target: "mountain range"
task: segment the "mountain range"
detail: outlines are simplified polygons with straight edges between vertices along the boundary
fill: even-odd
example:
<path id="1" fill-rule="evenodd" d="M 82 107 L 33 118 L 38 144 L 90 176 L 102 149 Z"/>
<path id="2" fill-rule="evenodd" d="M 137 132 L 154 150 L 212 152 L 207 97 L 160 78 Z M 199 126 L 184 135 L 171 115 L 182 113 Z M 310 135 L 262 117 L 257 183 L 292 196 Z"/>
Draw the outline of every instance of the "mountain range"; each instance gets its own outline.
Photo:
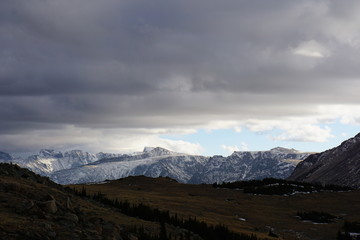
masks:
<path id="1" fill-rule="evenodd" d="M 54 181 L 61 184 L 71 184 L 97 182 L 133 176 L 144 175 L 150 177 L 169 177 L 183 183 L 197 184 L 202 183 L 216 183 L 268 178 L 276 178 L 325 184 L 333 184 L 360 188 L 360 133 L 354 137 L 343 142 L 339 146 L 321 153 L 303 153 L 296 150 L 278 147 L 267 151 L 237 151 L 226 157 L 218 155 L 210 156 L 192 155 L 174 152 L 160 147 L 145 147 L 143 151 L 130 154 L 99 153 L 95 154 L 77 150 L 62 152 L 49 149 L 43 149 L 37 154 L 26 157 L 14 157 L 7 153 L 0 151 L 0 162 L 12 162 L 29 169 Z"/>
<path id="2" fill-rule="evenodd" d="M 13 157 L 9 154 L 0 152 L 0 161 L 5 162 L 13 162 L 44 176 L 47 176 L 54 181 L 61 184 L 70 184 L 94 182 L 122 178 L 129 176 L 145 175 L 151 177 L 158 177 L 160 176 L 169 177 L 183 183 L 209 183 L 240 180 L 261 179 L 268 177 L 279 178 L 287 178 L 293 171 L 296 167 L 297 163 L 309 156 L 309 153 L 302 153 L 295 150 L 277 147 L 267 151 L 237 151 L 227 157 L 219 156 L 214 156 L 210 157 L 197 155 L 192 155 L 173 152 L 163 148 L 157 147 L 146 147 L 143 151 L 130 154 L 123 154 L 101 153 L 93 154 L 79 150 L 72 150 L 63 153 L 55 150 L 43 149 L 37 154 L 25 158 Z"/>

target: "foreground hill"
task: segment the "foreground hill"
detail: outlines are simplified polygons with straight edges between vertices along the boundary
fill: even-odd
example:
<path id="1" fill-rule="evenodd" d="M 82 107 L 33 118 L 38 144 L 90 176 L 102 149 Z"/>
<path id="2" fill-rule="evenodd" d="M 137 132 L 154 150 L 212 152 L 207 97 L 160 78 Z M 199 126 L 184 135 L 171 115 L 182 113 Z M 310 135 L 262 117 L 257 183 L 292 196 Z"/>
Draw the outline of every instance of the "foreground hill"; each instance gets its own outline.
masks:
<path id="1" fill-rule="evenodd" d="M 57 184 L 26 169 L 21 168 L 16 165 L 0 163 L 0 239 L 9 240 L 76 240 L 80 239 L 105 240 L 122 240 L 135 239 L 136 233 L 133 229 L 137 226 L 143 226 L 155 234 L 158 234 L 160 225 L 155 222 L 144 221 L 139 219 L 127 216 L 103 205 L 77 196 L 62 186 Z"/>
<path id="2" fill-rule="evenodd" d="M 311 155 L 306 159 L 297 165 L 289 180 L 312 182 L 316 182 L 324 184 L 335 184 L 360 188 L 360 133 L 354 137 L 344 142 L 339 146 L 321 153 Z"/>

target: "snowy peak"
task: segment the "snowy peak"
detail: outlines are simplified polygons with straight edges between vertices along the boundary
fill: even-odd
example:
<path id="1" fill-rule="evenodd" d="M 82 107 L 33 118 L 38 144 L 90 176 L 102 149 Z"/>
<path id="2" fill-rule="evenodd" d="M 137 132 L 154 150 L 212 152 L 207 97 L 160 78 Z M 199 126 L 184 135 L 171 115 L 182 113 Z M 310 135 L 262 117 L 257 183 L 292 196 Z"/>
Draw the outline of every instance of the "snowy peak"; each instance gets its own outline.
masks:
<path id="1" fill-rule="evenodd" d="M 64 153 L 50 149 L 41 149 L 38 154 L 30 156 L 23 160 L 17 159 L 16 163 L 17 162 L 20 166 L 28 168 L 33 171 L 39 174 L 46 175 L 46 176 L 53 172 L 61 170 L 68 169 L 76 167 L 83 165 L 88 164 L 99 159 L 93 154 L 79 150 L 71 150 Z"/>
<path id="2" fill-rule="evenodd" d="M 123 154 L 108 153 L 100 152 L 95 155 L 98 160 L 102 159 L 106 159 L 118 157 L 122 155 Z"/>
<path id="3" fill-rule="evenodd" d="M 236 151 L 231 155 L 228 157 L 235 157 L 251 159 L 264 159 L 268 158 L 280 160 L 291 159 L 303 160 L 304 159 L 309 155 L 311 154 L 307 153 L 303 153 L 297 150 L 293 149 L 289 149 L 281 147 L 277 147 L 267 151 Z"/>
<path id="4" fill-rule="evenodd" d="M 42 158 L 62 158 L 63 156 L 64 155 L 60 152 L 54 151 L 56 150 L 48 149 L 41 149 L 39 152 L 38 156 Z"/>
<path id="5" fill-rule="evenodd" d="M 69 158 L 82 161 L 92 161 L 97 160 L 97 159 L 96 155 L 88 153 L 89 152 L 84 152 L 80 150 L 72 150 L 64 153 L 64 158 Z"/>
<path id="6" fill-rule="evenodd" d="M 289 149 L 281 147 L 275 147 L 277 148 L 273 148 L 269 151 L 273 153 L 289 154 L 296 154 L 301 153 L 297 150 L 293 149 Z"/>
<path id="7" fill-rule="evenodd" d="M 176 153 L 160 147 L 145 147 L 143 151 L 143 153 L 148 153 L 151 157 L 155 157 L 168 155 L 172 155 L 176 154 Z"/>
<path id="8" fill-rule="evenodd" d="M 146 152 L 150 152 L 155 149 L 153 148 L 155 147 L 144 147 L 143 153 L 144 152 L 145 153 Z"/>

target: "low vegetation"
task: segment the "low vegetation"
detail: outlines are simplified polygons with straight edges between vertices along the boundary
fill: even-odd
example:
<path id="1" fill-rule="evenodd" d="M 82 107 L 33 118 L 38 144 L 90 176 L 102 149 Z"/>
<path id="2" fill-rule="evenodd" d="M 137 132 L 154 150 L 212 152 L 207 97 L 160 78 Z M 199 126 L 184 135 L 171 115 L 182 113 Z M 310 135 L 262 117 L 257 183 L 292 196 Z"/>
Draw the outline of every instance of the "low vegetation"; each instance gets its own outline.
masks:
<path id="1" fill-rule="evenodd" d="M 313 223 L 331 223 L 338 219 L 336 216 L 330 214 L 325 212 L 311 211 L 309 212 L 297 212 L 297 216 L 302 220 L 315 222 Z"/>
<path id="2" fill-rule="evenodd" d="M 258 194 L 271 195 L 289 195 L 299 193 L 310 193 L 324 191 L 335 191 L 333 192 L 342 191 L 349 191 L 354 189 L 350 187 L 331 185 L 327 185 L 315 184 L 303 182 L 289 181 L 281 179 L 267 178 L 262 180 L 239 181 L 233 182 L 225 182 L 221 184 L 214 183 L 212 186 L 216 188 L 241 189 L 242 189 L 244 193 Z"/>

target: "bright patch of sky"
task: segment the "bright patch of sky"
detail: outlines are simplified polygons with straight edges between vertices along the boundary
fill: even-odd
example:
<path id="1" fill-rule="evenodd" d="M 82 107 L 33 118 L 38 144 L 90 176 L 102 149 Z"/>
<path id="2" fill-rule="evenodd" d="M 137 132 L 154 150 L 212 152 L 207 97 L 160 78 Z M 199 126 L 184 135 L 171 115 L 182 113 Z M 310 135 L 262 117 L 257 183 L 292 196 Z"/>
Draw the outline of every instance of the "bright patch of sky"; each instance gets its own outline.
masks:
<path id="1" fill-rule="evenodd" d="M 329 137 L 326 141 L 322 142 L 296 141 L 286 141 L 278 140 L 273 136 L 277 136 L 283 133 L 283 131 L 276 128 L 271 130 L 259 132 L 254 132 L 245 127 L 243 127 L 241 131 L 237 131 L 238 129 L 233 128 L 212 130 L 200 129 L 195 133 L 186 135 L 161 135 L 162 138 L 174 140 L 180 140 L 196 144 L 200 144 L 203 150 L 202 154 L 210 156 L 215 155 L 229 156 L 234 151 L 254 151 L 269 150 L 276 147 L 294 148 L 295 149 L 304 152 L 321 152 L 330 149 L 339 145 L 344 141 L 354 136 L 360 132 L 360 125 L 355 125 L 343 124 L 338 121 L 325 124 L 319 124 L 319 128 L 330 128 L 332 137 Z"/>
<path id="2" fill-rule="evenodd" d="M 300 55 L 308 57 L 321 58 L 329 56 L 330 54 L 329 50 L 328 50 L 322 45 L 316 41 L 313 40 L 309 41 L 303 42 L 293 49 L 293 53 L 297 55 Z"/>

